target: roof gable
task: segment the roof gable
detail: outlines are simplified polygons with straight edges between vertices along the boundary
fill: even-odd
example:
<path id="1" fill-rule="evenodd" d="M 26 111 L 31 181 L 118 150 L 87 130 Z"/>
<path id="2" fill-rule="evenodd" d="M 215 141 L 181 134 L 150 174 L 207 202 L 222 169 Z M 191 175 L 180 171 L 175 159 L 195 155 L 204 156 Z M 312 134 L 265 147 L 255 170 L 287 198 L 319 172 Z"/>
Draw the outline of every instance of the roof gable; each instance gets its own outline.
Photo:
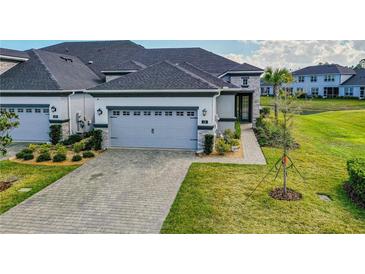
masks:
<path id="1" fill-rule="evenodd" d="M 347 80 L 341 85 L 358 85 L 365 86 L 365 69 L 361 68 L 357 68 L 359 69 L 355 69 L 356 75 L 353 76 Z"/>

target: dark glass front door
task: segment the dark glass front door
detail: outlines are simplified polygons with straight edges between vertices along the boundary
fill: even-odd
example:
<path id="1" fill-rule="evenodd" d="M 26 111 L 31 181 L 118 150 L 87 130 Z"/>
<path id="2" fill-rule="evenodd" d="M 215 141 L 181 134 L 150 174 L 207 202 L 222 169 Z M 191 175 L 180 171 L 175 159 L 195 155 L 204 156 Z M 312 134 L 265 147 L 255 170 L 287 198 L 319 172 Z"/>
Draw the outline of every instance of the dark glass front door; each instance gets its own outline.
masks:
<path id="1" fill-rule="evenodd" d="M 251 114 L 252 110 L 252 95 L 250 94 L 238 94 L 237 96 L 236 94 L 235 102 L 236 106 L 235 107 L 235 115 L 240 121 L 247 122 L 251 122 L 252 120 Z"/>

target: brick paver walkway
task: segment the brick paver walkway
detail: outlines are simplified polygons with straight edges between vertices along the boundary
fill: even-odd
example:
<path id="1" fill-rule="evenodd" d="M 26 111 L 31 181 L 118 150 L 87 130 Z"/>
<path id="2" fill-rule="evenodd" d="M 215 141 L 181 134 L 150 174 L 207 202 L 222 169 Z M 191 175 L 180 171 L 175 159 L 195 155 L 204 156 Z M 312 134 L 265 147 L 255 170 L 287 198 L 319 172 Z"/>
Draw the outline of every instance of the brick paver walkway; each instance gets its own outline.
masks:
<path id="1" fill-rule="evenodd" d="M 97 158 L 87 163 L 0 216 L 0 233 L 158 233 L 191 163 L 194 158 L 193 153 L 168 151 L 124 150 L 108 150 Z"/>

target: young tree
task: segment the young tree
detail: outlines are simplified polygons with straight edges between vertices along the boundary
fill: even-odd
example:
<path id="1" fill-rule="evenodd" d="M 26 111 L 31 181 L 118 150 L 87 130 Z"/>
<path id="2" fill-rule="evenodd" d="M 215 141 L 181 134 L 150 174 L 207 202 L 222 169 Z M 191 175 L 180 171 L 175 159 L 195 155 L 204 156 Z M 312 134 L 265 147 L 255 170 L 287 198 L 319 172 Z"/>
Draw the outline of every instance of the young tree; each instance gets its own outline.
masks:
<path id="1" fill-rule="evenodd" d="M 281 88 L 284 83 L 291 83 L 293 80 L 292 74 L 286 68 L 278 69 L 273 70 L 270 66 L 265 71 L 263 78 L 264 80 L 265 81 L 273 86 L 273 90 L 275 99 L 274 109 L 275 115 L 275 122 L 278 123 L 278 115 L 279 93 Z"/>
<path id="2" fill-rule="evenodd" d="M 7 151 L 6 147 L 12 143 L 12 139 L 10 135 L 10 130 L 18 126 L 19 124 L 18 117 L 15 113 L 3 111 L 1 111 L 0 114 L 0 153 L 1 155 L 5 155 Z"/>
<path id="3" fill-rule="evenodd" d="M 288 156 L 290 148 L 293 144 L 293 141 L 291 131 L 293 124 L 293 119 L 294 115 L 298 113 L 299 109 L 297 105 L 296 100 L 301 94 L 297 94 L 293 95 L 286 91 L 280 90 L 279 94 L 280 94 L 278 102 L 279 106 L 279 111 L 282 115 L 279 120 L 278 124 L 280 128 L 280 141 L 283 151 L 281 160 L 281 164 L 283 169 L 283 191 L 286 196 L 287 192 L 287 171 L 289 160 Z"/>

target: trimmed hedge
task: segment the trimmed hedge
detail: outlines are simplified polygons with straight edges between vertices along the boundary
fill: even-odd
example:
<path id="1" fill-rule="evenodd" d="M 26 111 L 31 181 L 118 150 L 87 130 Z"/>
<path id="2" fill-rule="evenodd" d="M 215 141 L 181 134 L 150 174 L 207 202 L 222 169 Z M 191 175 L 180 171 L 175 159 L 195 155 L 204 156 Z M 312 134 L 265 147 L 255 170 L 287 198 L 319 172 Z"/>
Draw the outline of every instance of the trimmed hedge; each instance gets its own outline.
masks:
<path id="1" fill-rule="evenodd" d="M 84 158 L 90 158 L 95 157 L 95 154 L 91 151 L 85 151 L 85 153 L 84 151 L 82 155 L 83 157 Z"/>
<path id="2" fill-rule="evenodd" d="M 43 153 L 39 155 L 36 159 L 36 162 L 42 162 L 49 161 L 51 160 L 51 156 L 49 152 L 45 152 L 47 153 Z"/>
<path id="3" fill-rule="evenodd" d="M 347 185 L 347 191 L 350 196 L 354 202 L 358 204 L 362 207 L 365 208 L 365 158 L 356 158 L 358 159 L 354 159 L 347 161 L 347 169 L 349 176 L 349 181 Z"/>
<path id="4" fill-rule="evenodd" d="M 23 155 L 23 160 L 26 160 L 24 161 L 29 160 L 30 160 L 34 159 L 34 155 L 31 153 L 27 153 Z"/>
<path id="5" fill-rule="evenodd" d="M 53 158 L 53 162 L 62 162 L 66 160 L 66 154 L 62 153 L 59 153 L 55 154 Z"/>
<path id="6" fill-rule="evenodd" d="M 208 155 L 212 153 L 213 149 L 214 141 L 214 135 L 210 134 L 206 134 L 205 136 L 204 143 L 204 153 Z"/>
<path id="7" fill-rule="evenodd" d="M 62 138 L 62 134 L 61 125 L 51 125 L 49 134 L 50 140 L 53 145 L 57 144 Z"/>
<path id="8" fill-rule="evenodd" d="M 65 145 L 73 145 L 73 144 L 81 141 L 82 140 L 82 136 L 78 134 L 72 134 L 74 135 L 70 135 L 67 139 L 62 142 Z"/>
<path id="9" fill-rule="evenodd" d="M 101 150 L 102 148 L 102 131 L 100 130 L 94 130 L 93 132 L 94 148 L 96 150 Z"/>
<path id="10" fill-rule="evenodd" d="M 73 156 L 72 159 L 73 162 L 81 161 L 82 159 L 81 155 L 77 154 Z"/>

